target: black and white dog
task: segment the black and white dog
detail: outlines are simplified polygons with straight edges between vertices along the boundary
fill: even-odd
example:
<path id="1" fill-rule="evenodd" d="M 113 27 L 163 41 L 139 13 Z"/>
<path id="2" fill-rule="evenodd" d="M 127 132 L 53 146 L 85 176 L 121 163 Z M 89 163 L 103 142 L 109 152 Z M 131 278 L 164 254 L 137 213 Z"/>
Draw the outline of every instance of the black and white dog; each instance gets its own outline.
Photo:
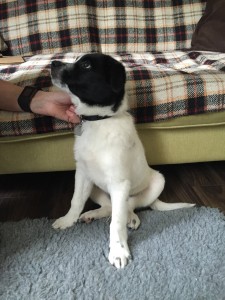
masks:
<path id="1" fill-rule="evenodd" d="M 85 54 L 74 63 L 63 63 L 59 61 L 53 61 L 51 67 L 52 80 L 54 85 L 69 93 L 76 108 L 76 113 L 82 117 L 81 135 L 76 137 L 75 150 L 76 167 L 75 190 L 71 203 L 71 207 L 67 214 L 55 221 L 53 225 L 54 229 L 64 229 L 71 226 L 80 219 L 87 221 L 104 217 L 111 216 L 110 233 L 110 245 L 109 260 L 111 264 L 118 268 L 123 268 L 128 262 L 130 258 L 130 253 L 127 242 L 127 226 L 136 230 L 140 224 L 140 220 L 134 212 L 134 208 L 145 207 L 160 210 L 168 210 L 193 206 L 192 204 L 182 203 L 167 204 L 157 199 L 164 188 L 165 181 L 163 175 L 148 166 L 143 147 L 136 131 L 131 115 L 127 112 L 128 108 L 127 96 L 125 91 L 126 75 L 124 66 L 110 56 L 102 54 Z M 80 215 L 89 196 L 102 207 Z"/>

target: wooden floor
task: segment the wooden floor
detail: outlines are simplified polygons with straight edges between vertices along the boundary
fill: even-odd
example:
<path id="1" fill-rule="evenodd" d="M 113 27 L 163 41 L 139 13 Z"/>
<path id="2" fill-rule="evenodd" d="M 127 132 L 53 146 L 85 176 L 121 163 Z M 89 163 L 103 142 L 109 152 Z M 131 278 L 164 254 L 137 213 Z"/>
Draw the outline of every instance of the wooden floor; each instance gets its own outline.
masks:
<path id="1" fill-rule="evenodd" d="M 36 218 L 47 217 L 52 219 L 57 218 L 65 214 L 69 208 L 74 186 L 74 172 L 57 172 L 55 173 L 23 174 L 17 175 L 0 175 L 0 221 L 5 221 L 12 220 L 17 221 L 26 218 Z M 205 163 L 161 166 L 155 166 L 154 168 L 161 171 L 164 175 L 166 179 L 166 185 L 160 199 L 167 202 L 188 202 L 206 206 L 218 208 L 225 213 L 225 162 L 214 162 L 212 163 Z M 92 206 L 91 201 L 89 201 L 86 208 L 87 210 Z"/>

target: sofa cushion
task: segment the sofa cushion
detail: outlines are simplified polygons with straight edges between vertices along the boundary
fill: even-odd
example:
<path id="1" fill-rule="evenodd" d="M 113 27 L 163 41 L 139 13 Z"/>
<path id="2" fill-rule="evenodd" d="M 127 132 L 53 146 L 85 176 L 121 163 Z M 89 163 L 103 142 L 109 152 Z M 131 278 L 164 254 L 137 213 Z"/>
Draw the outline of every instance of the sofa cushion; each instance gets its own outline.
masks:
<path id="1" fill-rule="evenodd" d="M 26 55 L 42 53 L 72 52 L 99 52 L 114 53 L 129 52 L 166 51 L 190 48 L 192 35 L 195 27 L 200 18 L 205 7 L 205 0 L 182 0 L 176 1 L 172 0 L 162 1 L 134 1 L 130 0 L 124 1 L 104 1 L 100 0 L 90 1 L 55 0 L 35 1 L 19 0 L 21 1 L 3 0 L 0 5 L 0 31 L 9 46 L 9 53 L 16 55 Z"/>
<path id="2" fill-rule="evenodd" d="M 203 16 L 198 23 L 195 31 L 193 35 L 192 44 L 192 49 L 210 51 L 225 52 L 225 0 L 208 0 L 207 2 L 206 9 Z"/>
<path id="3" fill-rule="evenodd" d="M 127 72 L 127 90 L 131 111 L 135 119 L 136 123 L 145 123 L 166 120 L 181 116 L 198 114 L 206 112 L 220 111 L 225 109 L 225 101 L 224 103 L 225 92 L 225 54 L 209 52 L 177 51 L 177 52 L 130 54 L 113 55 L 113 57 L 123 63 Z M 52 59 L 59 59 L 65 62 L 73 62 L 79 54 L 67 53 L 68 54 L 44 55 L 37 55 L 29 58 L 26 62 L 19 65 L 7 66 L 0 66 L 0 78 L 11 81 L 22 86 L 29 85 L 35 85 L 41 88 L 48 90 L 52 89 L 50 74 L 50 63 Z M 37 134 L 59 131 L 72 130 L 72 125 L 54 118 L 41 116 L 28 113 L 13 113 L 0 111 L 0 136 L 15 136 Z"/>

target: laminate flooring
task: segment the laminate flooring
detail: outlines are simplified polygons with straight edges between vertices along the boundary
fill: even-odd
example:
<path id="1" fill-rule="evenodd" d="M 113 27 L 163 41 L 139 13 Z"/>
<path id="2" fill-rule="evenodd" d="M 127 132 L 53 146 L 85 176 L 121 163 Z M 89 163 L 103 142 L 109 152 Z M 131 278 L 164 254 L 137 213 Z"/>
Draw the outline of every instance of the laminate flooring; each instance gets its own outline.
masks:
<path id="1" fill-rule="evenodd" d="M 50 219 L 55 219 L 65 214 L 69 209 L 74 187 L 74 171 L 67 172 L 41 173 L 28 174 L 0 175 L 0 221 L 18 221 L 25 218 L 37 218 L 46 217 Z M 166 202 L 187 202 L 209 207 L 218 208 L 225 213 L 225 161 L 219 162 L 174 165 L 154 166 L 154 168 L 162 172 L 165 176 L 166 182 L 165 188 L 160 197 L 160 199 Z M 89 200 L 87 203 L 85 210 L 97 207 Z"/>

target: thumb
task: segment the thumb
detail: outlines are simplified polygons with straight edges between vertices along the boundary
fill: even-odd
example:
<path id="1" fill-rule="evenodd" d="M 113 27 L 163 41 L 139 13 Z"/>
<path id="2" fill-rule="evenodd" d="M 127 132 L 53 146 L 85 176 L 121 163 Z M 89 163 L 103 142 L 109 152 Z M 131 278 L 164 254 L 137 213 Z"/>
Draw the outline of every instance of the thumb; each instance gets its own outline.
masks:
<path id="1" fill-rule="evenodd" d="M 66 111 L 66 112 L 68 119 L 69 122 L 76 124 L 80 123 L 80 119 L 78 115 L 74 114 L 76 113 L 74 112 L 69 109 L 69 110 Z"/>

